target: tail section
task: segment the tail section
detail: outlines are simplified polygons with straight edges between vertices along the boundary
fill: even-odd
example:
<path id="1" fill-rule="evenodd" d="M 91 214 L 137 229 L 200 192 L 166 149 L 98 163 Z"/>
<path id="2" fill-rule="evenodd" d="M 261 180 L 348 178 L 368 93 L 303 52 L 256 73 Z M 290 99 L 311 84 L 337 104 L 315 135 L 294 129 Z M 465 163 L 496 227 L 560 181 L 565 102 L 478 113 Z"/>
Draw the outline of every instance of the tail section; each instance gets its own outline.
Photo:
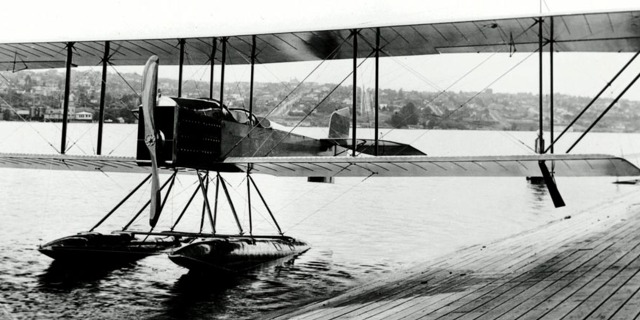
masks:
<path id="1" fill-rule="evenodd" d="M 330 119 L 328 138 L 331 139 L 346 139 L 349 137 L 350 123 L 350 111 L 348 107 L 344 108 L 333 112 Z"/>

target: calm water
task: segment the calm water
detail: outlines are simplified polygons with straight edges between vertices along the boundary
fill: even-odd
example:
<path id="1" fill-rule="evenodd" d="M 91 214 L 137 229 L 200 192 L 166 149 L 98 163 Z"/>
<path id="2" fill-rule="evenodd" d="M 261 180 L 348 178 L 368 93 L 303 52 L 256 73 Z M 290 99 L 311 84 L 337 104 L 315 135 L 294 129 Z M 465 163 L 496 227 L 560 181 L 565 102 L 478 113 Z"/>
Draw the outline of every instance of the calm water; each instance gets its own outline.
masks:
<path id="1" fill-rule="evenodd" d="M 5 310 L 16 318 L 65 318 L 222 319 L 255 318 L 262 314 L 342 291 L 376 277 L 381 277 L 469 245 L 489 242 L 585 210 L 594 205 L 637 190 L 636 186 L 611 184 L 616 178 L 558 178 L 558 184 L 568 207 L 554 210 L 545 189 L 527 184 L 523 178 L 370 178 L 343 178 L 330 185 L 307 183 L 305 178 L 279 178 L 255 175 L 255 179 L 286 233 L 312 243 L 312 249 L 290 264 L 274 265 L 236 279 L 219 279 L 194 275 L 170 262 L 165 256 L 154 256 L 117 269 L 61 269 L 36 250 L 37 245 L 60 237 L 89 229 L 145 175 L 0 169 L 0 262 L 0 302 Z M 431 155 L 458 155 L 519 154 L 532 152 L 524 145 L 531 145 L 536 135 L 531 132 L 408 131 L 395 129 L 385 139 L 409 142 Z M 0 127 L 0 152 L 52 153 L 60 141 L 43 139 L 59 135 L 59 124 L 34 124 L 1 122 Z M 640 151 L 640 134 L 594 134 L 577 152 L 603 152 L 635 157 Z M 104 153 L 133 156 L 135 125 L 114 125 L 106 126 Z M 178 181 L 158 229 L 166 228 L 179 213 L 195 182 L 193 176 L 181 176 Z M 92 154 L 96 125 L 74 124 L 70 128 L 71 154 Z M 247 226 L 246 189 L 242 175 L 227 174 L 242 222 Z M 101 230 L 106 232 L 121 228 L 135 209 L 145 201 L 146 192 L 137 195 Z M 274 233 L 265 210 L 256 203 L 255 233 Z M 229 210 L 223 205 L 219 231 L 236 232 Z M 198 228 L 200 207 L 196 207 L 181 225 L 183 230 Z M 300 129 L 303 133 L 322 136 L 322 129 Z M 143 229 L 147 221 L 144 216 L 134 225 Z"/>

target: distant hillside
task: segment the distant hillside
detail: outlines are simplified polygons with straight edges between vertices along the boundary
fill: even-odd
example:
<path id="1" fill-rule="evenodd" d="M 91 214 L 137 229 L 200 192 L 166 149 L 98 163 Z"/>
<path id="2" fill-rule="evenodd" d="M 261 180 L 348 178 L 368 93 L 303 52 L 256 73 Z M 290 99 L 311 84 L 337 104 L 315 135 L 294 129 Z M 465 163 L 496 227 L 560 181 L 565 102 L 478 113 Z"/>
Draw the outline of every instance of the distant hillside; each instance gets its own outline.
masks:
<path id="1" fill-rule="evenodd" d="M 516 130 L 536 130 L 538 123 L 538 96 L 530 93 L 495 93 L 490 90 L 481 93 L 473 92 L 440 92 L 381 89 L 379 94 L 380 112 L 380 124 L 384 127 L 398 127 Z M 256 83 L 254 90 L 254 111 L 259 115 L 268 115 L 272 120 L 288 125 L 294 125 L 301 121 L 301 126 L 326 126 L 330 112 L 346 107 L 352 108 L 352 90 L 350 86 L 341 86 L 336 88 L 336 84 L 302 83 L 292 81 L 284 83 Z M 64 85 L 64 74 L 55 70 L 43 72 L 22 71 L 15 73 L 0 73 L 0 113 L 3 120 L 19 120 L 18 110 L 23 117 L 37 119 L 29 109 L 60 109 Z M 136 121 L 131 112 L 139 103 L 138 98 L 142 77 L 134 73 L 109 73 L 106 97 L 106 120 L 120 119 L 129 122 Z M 96 120 L 99 104 L 101 75 L 99 71 L 80 71 L 74 70 L 72 74 L 72 91 L 75 108 L 92 112 Z M 640 102 L 622 99 L 607 115 L 595 129 L 601 131 L 640 132 Z M 557 126 L 565 126 L 588 104 L 591 98 L 555 94 L 555 122 Z M 358 123 L 362 126 L 372 126 L 374 115 L 373 90 L 358 88 L 357 101 Z M 225 104 L 235 107 L 248 107 L 249 85 L 246 81 L 225 84 Z M 209 83 L 189 80 L 183 83 L 183 97 L 209 97 Z M 575 130 L 585 129 L 612 100 L 603 98 L 595 104 L 576 125 Z M 163 95 L 177 95 L 177 80 L 159 79 L 158 87 Z M 548 97 L 545 97 L 545 126 L 549 122 Z M 220 92 L 216 91 L 212 97 L 217 98 Z M 220 90 L 217 82 L 214 90 Z"/>

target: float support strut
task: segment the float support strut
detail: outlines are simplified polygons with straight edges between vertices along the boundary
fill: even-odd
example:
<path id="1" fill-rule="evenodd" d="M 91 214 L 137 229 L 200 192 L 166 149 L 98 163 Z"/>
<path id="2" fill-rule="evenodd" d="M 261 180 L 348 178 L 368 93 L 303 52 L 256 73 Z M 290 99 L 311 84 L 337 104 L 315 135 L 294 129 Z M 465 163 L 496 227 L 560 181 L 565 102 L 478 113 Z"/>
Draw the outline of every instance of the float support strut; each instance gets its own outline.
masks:
<path id="1" fill-rule="evenodd" d="M 91 232 L 97 228 L 107 219 L 118 209 L 134 194 L 139 190 L 141 186 L 149 180 L 152 176 L 150 173 L 142 182 L 138 185 L 124 198 L 110 211 L 93 227 L 88 231 Z"/>
<path id="2" fill-rule="evenodd" d="M 148 200 L 146 203 L 136 214 L 123 228 L 122 231 L 126 231 L 129 227 L 139 216 L 150 204 L 151 200 Z M 166 180 L 162 186 L 160 187 L 159 191 L 162 191 L 170 181 L 172 181 L 175 177 L 176 171 L 170 178 Z M 162 208 L 164 204 L 164 201 L 161 207 Z M 168 196 L 168 194 L 164 196 Z"/>
<path id="3" fill-rule="evenodd" d="M 219 172 L 216 176 L 216 189 L 215 193 L 214 212 L 213 220 L 212 224 L 214 229 L 214 235 L 215 233 L 215 227 L 217 220 L 218 198 L 219 199 L 220 179 Z"/>
<path id="4" fill-rule="evenodd" d="M 171 226 L 170 231 L 173 231 L 178 224 L 181 220 L 183 216 L 189 207 L 195 197 L 200 189 L 200 185 L 198 183 L 198 185 L 192 194 L 190 198 L 185 206 L 176 220 L 176 221 L 172 227 Z"/>
<path id="5" fill-rule="evenodd" d="M 241 225 L 236 211 L 226 185 L 226 183 L 222 177 L 218 174 L 219 179 L 224 191 L 229 204 L 234 217 L 238 227 L 240 235 L 244 234 L 244 232 Z"/>
<path id="6" fill-rule="evenodd" d="M 249 179 L 253 185 L 259 196 L 264 205 L 273 221 L 280 235 L 284 235 L 278 223 L 268 205 L 252 177 L 248 176 Z"/>
<path id="7" fill-rule="evenodd" d="M 204 200 L 209 218 L 212 226 L 212 231 L 215 235 L 215 225 L 213 224 L 213 220 L 210 207 L 209 205 L 208 196 L 208 188 L 204 183 L 203 178 L 200 174 L 199 171 L 197 174 L 199 181 L 201 191 L 202 189 Z M 208 181 L 208 171 L 205 177 Z M 202 223 L 201 225 L 200 232 L 202 232 Z M 207 183 L 208 186 L 208 182 Z"/>

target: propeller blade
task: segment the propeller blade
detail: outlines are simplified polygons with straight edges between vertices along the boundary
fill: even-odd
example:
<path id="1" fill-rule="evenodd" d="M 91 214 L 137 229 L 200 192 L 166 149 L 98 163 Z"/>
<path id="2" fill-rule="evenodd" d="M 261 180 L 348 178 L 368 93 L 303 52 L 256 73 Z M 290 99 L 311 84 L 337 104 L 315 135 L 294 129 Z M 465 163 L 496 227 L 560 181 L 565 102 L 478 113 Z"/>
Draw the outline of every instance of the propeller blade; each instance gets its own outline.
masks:
<path id="1" fill-rule="evenodd" d="M 159 58 L 154 55 L 148 59 L 143 72 L 143 83 L 142 102 L 144 122 L 145 143 L 148 149 L 150 156 L 152 168 L 150 214 L 150 224 L 153 228 L 159 219 L 161 207 L 161 198 L 157 157 L 158 151 L 157 147 L 159 142 L 159 135 L 156 129 L 154 119 L 154 110 L 156 106 L 157 85 L 157 81 Z"/>

